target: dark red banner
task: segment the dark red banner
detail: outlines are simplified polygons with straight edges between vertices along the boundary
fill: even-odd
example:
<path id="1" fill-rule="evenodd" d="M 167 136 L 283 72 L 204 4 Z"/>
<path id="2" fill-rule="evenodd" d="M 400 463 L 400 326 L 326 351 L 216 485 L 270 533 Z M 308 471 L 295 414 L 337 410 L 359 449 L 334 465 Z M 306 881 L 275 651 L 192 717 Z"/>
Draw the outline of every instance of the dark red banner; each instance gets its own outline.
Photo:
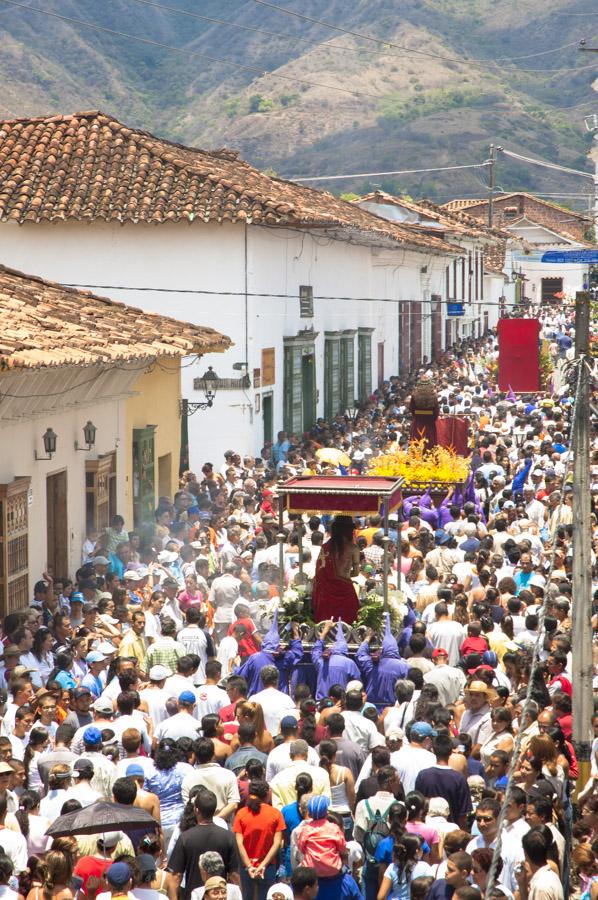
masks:
<path id="1" fill-rule="evenodd" d="M 468 445 L 468 422 L 466 419 L 456 416 L 439 417 L 436 423 L 437 444 L 441 446 L 453 450 L 460 456 L 468 456 L 471 451 Z"/>
<path id="2" fill-rule="evenodd" d="M 540 322 L 536 319 L 515 319 L 501 319 L 498 323 L 499 352 L 498 367 L 498 380 L 499 390 L 506 392 L 534 393 L 540 391 L 539 350 L 539 340 Z"/>

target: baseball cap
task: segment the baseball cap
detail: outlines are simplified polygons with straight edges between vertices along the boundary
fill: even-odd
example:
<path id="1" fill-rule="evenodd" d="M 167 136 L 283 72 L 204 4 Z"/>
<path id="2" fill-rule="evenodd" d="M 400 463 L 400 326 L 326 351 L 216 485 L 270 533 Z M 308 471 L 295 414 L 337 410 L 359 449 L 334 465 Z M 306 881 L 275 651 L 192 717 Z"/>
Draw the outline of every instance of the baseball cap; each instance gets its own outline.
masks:
<path id="1" fill-rule="evenodd" d="M 74 763 L 72 775 L 76 778 L 83 777 L 92 778 L 94 774 L 94 766 L 90 759 L 79 759 Z"/>
<path id="2" fill-rule="evenodd" d="M 71 605 L 74 603 L 84 603 L 85 601 L 83 594 L 79 592 L 74 592 L 69 599 L 69 604 Z"/>
<path id="3" fill-rule="evenodd" d="M 125 862 L 115 862 L 106 870 L 106 880 L 112 885 L 116 887 L 123 887 L 130 881 L 132 874 L 130 867 Z"/>
<path id="4" fill-rule="evenodd" d="M 416 722 L 411 727 L 411 737 L 421 738 L 438 736 L 436 730 L 432 728 L 430 724 L 426 722 Z"/>
<path id="5" fill-rule="evenodd" d="M 226 880 L 220 876 L 212 876 L 208 878 L 204 884 L 204 888 L 205 892 L 209 891 L 216 888 L 226 888 L 227 884 Z"/>
<path id="6" fill-rule="evenodd" d="M 79 699 L 85 696 L 91 696 L 91 692 L 88 688 L 80 687 L 73 690 L 73 696 L 75 700 Z"/>
<path id="7" fill-rule="evenodd" d="M 111 655 L 116 652 L 117 648 L 111 643 L 106 641 L 100 643 L 96 649 L 99 652 L 105 656 Z"/>
<path id="8" fill-rule="evenodd" d="M 111 832 L 104 833 L 97 839 L 102 842 L 102 843 L 105 848 L 115 848 L 124 837 L 123 832 L 119 831 L 115 831 Z"/>
<path id="9" fill-rule="evenodd" d="M 137 571 L 132 570 L 125 571 L 123 576 L 124 580 L 128 580 L 136 582 L 141 580 L 141 578 Z"/>
<path id="10" fill-rule="evenodd" d="M 97 650 L 95 650 L 88 653 L 85 658 L 86 663 L 90 664 L 105 661 L 105 658 L 103 654 Z"/>
<path id="11" fill-rule="evenodd" d="M 290 715 L 286 715 L 281 719 L 280 724 L 280 728 L 281 732 L 286 729 L 295 730 L 298 726 L 298 720 L 294 716 Z"/>
<path id="12" fill-rule="evenodd" d="M 125 773 L 126 777 L 144 777 L 145 775 L 144 771 L 142 766 L 137 763 L 132 763 L 127 766 Z"/>
<path id="13" fill-rule="evenodd" d="M 112 704 L 109 698 L 103 697 L 99 697 L 93 702 L 92 707 L 96 712 L 106 714 L 112 714 L 113 708 Z"/>
<path id="14" fill-rule="evenodd" d="M 513 509 L 515 508 L 515 504 L 512 500 L 507 500 L 503 505 L 503 509 Z"/>
<path id="15" fill-rule="evenodd" d="M 137 862 L 139 866 L 141 874 L 144 875 L 156 872 L 157 868 L 156 862 L 153 856 L 149 854 L 142 854 L 137 857 Z"/>
<path id="16" fill-rule="evenodd" d="M 109 565 L 110 563 L 109 559 L 103 556 L 97 556 L 92 559 L 91 562 L 92 565 Z"/>
<path id="17" fill-rule="evenodd" d="M 346 686 L 346 692 L 353 691 L 363 691 L 363 683 L 356 679 L 355 679 L 348 682 Z"/>
<path id="18" fill-rule="evenodd" d="M 162 665 L 157 664 L 151 667 L 148 674 L 150 681 L 159 681 L 167 679 L 171 674 L 169 669 Z"/>
<path id="19" fill-rule="evenodd" d="M 88 726 L 83 733 L 83 738 L 84 742 L 93 745 L 102 743 L 102 737 L 101 733 L 99 729 L 93 726 Z"/>
<path id="20" fill-rule="evenodd" d="M 311 818 L 316 820 L 324 818 L 327 814 L 330 802 L 328 798 L 322 795 L 313 795 L 308 801 L 308 813 Z"/>
<path id="21" fill-rule="evenodd" d="M 13 644 L 5 647 L 3 653 L 3 657 L 8 655 L 11 656 L 20 656 L 22 651 L 20 650 L 18 646 Z"/>
<path id="22" fill-rule="evenodd" d="M 184 703 L 191 704 L 195 704 L 196 698 L 192 691 L 186 690 L 181 693 L 178 698 L 179 702 Z"/>
<path id="23" fill-rule="evenodd" d="M 14 770 L 9 764 L 4 762 L 0 762 L 0 775 L 5 774 L 14 774 Z"/>
<path id="24" fill-rule="evenodd" d="M 442 656 L 447 657 L 449 656 L 448 651 L 442 648 L 437 648 L 433 650 L 432 655 L 432 659 L 435 659 Z"/>

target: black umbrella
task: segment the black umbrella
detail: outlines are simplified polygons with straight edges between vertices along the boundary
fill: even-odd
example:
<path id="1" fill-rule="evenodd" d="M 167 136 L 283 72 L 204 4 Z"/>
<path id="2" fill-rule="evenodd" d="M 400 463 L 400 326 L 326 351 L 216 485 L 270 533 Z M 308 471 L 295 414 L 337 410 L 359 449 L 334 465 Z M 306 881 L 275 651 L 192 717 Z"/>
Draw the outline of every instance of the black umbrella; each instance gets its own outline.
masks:
<path id="1" fill-rule="evenodd" d="M 135 806 L 118 804 L 104 801 L 98 801 L 86 807 L 58 817 L 47 830 L 46 834 L 53 837 L 58 837 L 72 835 L 91 834 L 147 828 L 149 832 L 154 832 L 159 825 L 149 812 Z"/>

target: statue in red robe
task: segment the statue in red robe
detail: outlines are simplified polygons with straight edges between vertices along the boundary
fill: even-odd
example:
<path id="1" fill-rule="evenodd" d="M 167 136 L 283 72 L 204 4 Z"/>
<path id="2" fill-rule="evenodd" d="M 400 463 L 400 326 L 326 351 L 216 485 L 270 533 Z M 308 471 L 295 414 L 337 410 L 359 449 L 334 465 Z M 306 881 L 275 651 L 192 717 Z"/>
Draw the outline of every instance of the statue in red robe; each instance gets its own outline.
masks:
<path id="1" fill-rule="evenodd" d="M 412 440 L 425 440 L 427 449 L 431 449 L 437 444 L 436 421 L 440 413 L 437 395 L 433 382 L 429 379 L 421 379 L 414 388 L 410 402 L 410 409 L 412 416 L 410 436 Z"/>

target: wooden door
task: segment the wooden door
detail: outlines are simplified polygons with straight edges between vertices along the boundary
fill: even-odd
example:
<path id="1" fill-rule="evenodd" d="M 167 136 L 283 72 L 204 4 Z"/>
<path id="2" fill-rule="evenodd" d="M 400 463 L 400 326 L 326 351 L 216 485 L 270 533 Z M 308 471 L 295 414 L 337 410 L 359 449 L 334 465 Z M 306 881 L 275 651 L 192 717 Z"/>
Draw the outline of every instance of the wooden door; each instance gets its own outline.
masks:
<path id="1" fill-rule="evenodd" d="M 0 617 L 25 607 L 29 604 L 28 568 L 28 511 L 31 500 L 30 489 L 30 476 L 15 478 L 11 483 L 0 484 Z"/>
<path id="2" fill-rule="evenodd" d="M 133 497 L 134 525 L 136 529 L 153 521 L 155 506 L 155 471 L 154 436 L 155 426 L 148 426 L 145 428 L 133 429 L 133 464 L 132 468 L 133 478 Z"/>
<path id="3" fill-rule="evenodd" d="M 316 420 L 316 384 L 315 361 L 315 353 L 309 352 L 301 356 L 302 390 L 302 409 L 303 417 L 302 430 L 306 431 L 312 428 Z"/>
<path id="4" fill-rule="evenodd" d="M 263 394 L 261 399 L 262 407 L 263 426 L 264 438 L 264 444 L 273 442 L 273 393 L 269 392 Z"/>
<path id="5" fill-rule="evenodd" d="M 379 342 L 377 345 L 377 362 L 378 366 L 377 383 L 378 388 L 381 389 L 383 385 L 384 379 L 384 342 Z"/>
<path id="6" fill-rule="evenodd" d="M 59 472 L 46 476 L 47 541 L 47 563 L 51 574 L 56 578 L 64 578 L 69 576 L 68 527 L 67 498 L 67 473 L 65 469 Z"/>

